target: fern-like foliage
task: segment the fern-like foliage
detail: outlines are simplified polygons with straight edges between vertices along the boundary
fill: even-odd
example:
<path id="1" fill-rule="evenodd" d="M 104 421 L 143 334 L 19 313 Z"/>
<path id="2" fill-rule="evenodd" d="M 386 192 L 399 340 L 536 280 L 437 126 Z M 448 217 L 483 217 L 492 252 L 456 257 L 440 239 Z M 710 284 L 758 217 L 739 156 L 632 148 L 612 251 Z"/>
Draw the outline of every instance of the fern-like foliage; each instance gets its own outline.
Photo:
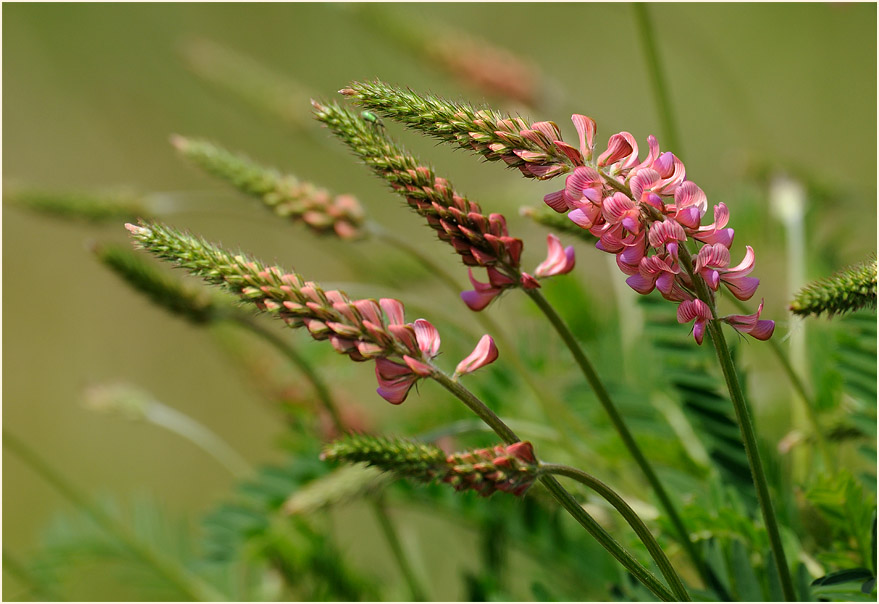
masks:
<path id="1" fill-rule="evenodd" d="M 376 587 L 351 568 L 326 532 L 318 530 L 308 518 L 290 516 L 282 512 L 282 507 L 291 494 L 326 473 L 327 467 L 319 461 L 315 450 L 311 455 L 301 452 L 286 464 L 262 468 L 256 477 L 239 485 L 234 501 L 221 504 L 203 520 L 205 553 L 209 561 L 224 566 L 242 558 L 249 563 L 260 562 L 267 564 L 279 574 L 287 587 L 286 598 L 310 601 L 354 601 L 379 599 Z"/>
<path id="2" fill-rule="evenodd" d="M 832 276 L 812 282 L 797 293 L 791 303 L 790 308 L 793 313 L 803 316 L 817 316 L 825 312 L 830 316 L 867 308 L 875 309 L 877 298 L 877 261 L 874 259 L 863 263 L 847 267 Z"/>
<path id="3" fill-rule="evenodd" d="M 752 494 L 753 490 L 747 458 L 732 405 L 722 388 L 722 379 L 710 371 L 713 361 L 710 351 L 694 346 L 683 337 L 673 311 L 665 301 L 653 296 L 640 296 L 638 302 L 645 312 L 645 338 L 656 352 L 656 357 L 662 365 L 655 379 L 665 380 L 673 397 L 680 401 L 681 407 L 693 426 L 714 464 L 728 483 L 736 485 L 744 493 Z"/>

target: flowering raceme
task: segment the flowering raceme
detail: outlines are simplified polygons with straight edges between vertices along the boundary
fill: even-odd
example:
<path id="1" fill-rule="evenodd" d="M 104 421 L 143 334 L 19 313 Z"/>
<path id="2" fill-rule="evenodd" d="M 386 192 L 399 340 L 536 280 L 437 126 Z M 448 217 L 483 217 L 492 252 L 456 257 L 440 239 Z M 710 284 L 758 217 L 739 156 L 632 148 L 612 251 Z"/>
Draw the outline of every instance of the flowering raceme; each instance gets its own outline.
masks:
<path id="1" fill-rule="evenodd" d="M 281 319 L 290 327 L 305 327 L 315 340 L 328 340 L 336 351 L 356 361 L 375 360 L 375 372 L 379 385 L 378 394 L 393 404 L 402 404 L 416 380 L 434 375 L 438 371 L 432 363 L 439 351 L 440 337 L 437 329 L 424 318 L 407 324 L 404 315 L 404 306 L 400 301 L 388 298 L 353 300 L 339 290 L 324 291 L 318 284 L 275 266 L 267 267 L 242 255 L 232 254 L 208 242 L 157 223 L 126 224 L 136 245 L 163 259 L 169 260 L 212 283 L 224 285 L 243 300 Z M 484 335 L 472 353 L 459 364 L 455 375 L 470 373 L 494 361 L 498 355 L 492 337 Z"/>
<path id="2" fill-rule="evenodd" d="M 565 189 L 545 195 L 544 202 L 556 212 L 567 213 L 570 220 L 599 239 L 596 248 L 615 255 L 620 270 L 628 276 L 627 284 L 637 292 L 645 295 L 656 289 L 668 300 L 679 302 L 678 321 L 684 323 L 696 320 L 693 332 L 697 343 L 702 344 L 706 322 L 713 319 L 714 294 L 722 283 L 738 300 L 749 300 L 756 290 L 760 280 L 748 276 L 754 267 L 755 253 L 748 245 L 745 257 L 737 266 L 730 267 L 730 249 L 734 236 L 734 230 L 726 227 L 730 213 L 723 203 L 714 206 L 712 224 L 701 225 L 708 208 L 707 196 L 694 182 L 686 180 L 685 166 L 672 152 L 660 152 L 656 137 L 648 136 L 648 156 L 641 162 L 636 141 L 629 132 L 611 135 L 606 150 L 592 163 L 595 122 L 586 116 L 574 115 L 572 119 L 579 136 L 579 151 L 561 140 L 554 144 L 566 152 L 575 168 L 566 178 Z M 769 339 L 774 331 L 774 321 L 759 319 L 763 304 L 754 315 L 734 315 L 720 318 L 739 331 L 761 340 Z M 703 245 L 693 260 L 683 247 L 690 237 Z M 710 300 L 700 299 L 695 280 L 701 279 L 708 288 Z"/>

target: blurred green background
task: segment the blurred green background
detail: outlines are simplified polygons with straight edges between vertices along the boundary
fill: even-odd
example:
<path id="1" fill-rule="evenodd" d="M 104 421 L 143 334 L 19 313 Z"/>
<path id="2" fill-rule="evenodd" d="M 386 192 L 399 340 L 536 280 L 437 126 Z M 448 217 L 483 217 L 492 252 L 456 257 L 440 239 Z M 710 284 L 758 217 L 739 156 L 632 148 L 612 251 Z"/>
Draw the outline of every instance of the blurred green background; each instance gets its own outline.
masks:
<path id="1" fill-rule="evenodd" d="M 349 247 L 283 224 L 178 159 L 168 143 L 170 133 L 202 136 L 337 191 L 357 193 L 373 218 L 414 237 L 412 242 L 447 263 L 464 287 L 467 276 L 410 212 L 314 122 L 296 130 L 187 70 L 181 50 L 194 40 L 211 40 L 298 81 L 307 92 L 301 114 L 308 116 L 307 95 L 330 99 L 350 80 L 375 78 L 457 99 L 497 102 L 422 60 L 380 25 L 403 20 L 411 34 L 442 43 L 447 28 L 463 31 L 509 49 L 535 63 L 544 78 L 539 107 L 521 110 L 531 118 L 556 120 L 569 140 L 576 140 L 568 115 L 583 112 L 599 122 L 598 149 L 614 131 L 629 130 L 639 142 L 662 131 L 631 6 L 624 4 L 467 4 L 390 4 L 365 8 L 342 4 L 6 4 L 3 11 L 3 186 L 31 185 L 53 190 L 123 188 L 159 194 L 178 211 L 166 220 L 327 283 L 361 281 L 371 265 L 388 275 L 406 263 L 375 242 L 362 244 L 358 266 L 348 261 Z M 766 174 L 789 173 L 805 183 L 809 194 L 808 248 L 822 252 L 806 259 L 809 279 L 862 259 L 876 249 L 876 5 L 848 4 L 660 4 L 649 6 L 681 136 L 679 155 L 711 202 L 729 205 L 738 246 L 754 245 L 766 317 L 778 320 L 777 338 L 787 335 L 784 235 L 766 204 Z M 85 385 L 120 378 L 141 386 L 210 427 L 254 464 L 273 459 L 280 417 L 217 348 L 213 337 L 153 308 L 95 262 L 87 247 L 88 240 L 126 241 L 122 225 L 94 227 L 53 220 L 4 204 L 3 221 L 3 429 L 26 441 L 74 483 L 93 493 L 150 494 L 190 517 L 203 512 L 229 489 L 233 479 L 193 445 L 159 429 L 90 413 L 80 403 Z M 520 205 L 542 206 L 541 197 L 561 185 L 526 180 L 388 124 L 389 129 L 487 210 L 505 212 L 512 232 L 526 240 L 526 267 L 543 258 L 543 231 L 517 215 Z M 27 553 L 52 515 L 68 503 L 8 452 L 3 457 L 4 549 Z M 402 408 L 391 408 L 375 395 L 372 368 L 315 351 L 327 374 L 375 425 L 395 425 L 421 401 L 414 395 Z M 613 278 L 601 253 L 579 250 L 577 275 L 596 292 Z M 368 526 L 364 539 L 349 546 L 368 563 L 375 530 Z M 513 317 L 525 304 L 511 298 L 496 309 L 498 320 Z M 449 313 L 464 313 L 447 291 L 437 290 Z M 455 599 L 459 594 L 437 582 L 438 596 Z M 613 309 L 599 294 L 596 312 Z M 431 289 L 413 292 L 416 300 L 432 296 Z"/>

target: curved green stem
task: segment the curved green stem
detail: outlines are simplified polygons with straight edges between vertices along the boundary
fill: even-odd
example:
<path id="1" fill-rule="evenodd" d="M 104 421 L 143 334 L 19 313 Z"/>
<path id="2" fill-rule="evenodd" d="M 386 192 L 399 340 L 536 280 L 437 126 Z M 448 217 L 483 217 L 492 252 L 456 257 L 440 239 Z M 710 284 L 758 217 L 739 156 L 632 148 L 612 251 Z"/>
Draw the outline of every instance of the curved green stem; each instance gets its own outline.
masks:
<path id="1" fill-rule="evenodd" d="M 380 495 L 373 503 L 374 509 L 383 533 L 392 551 L 394 557 L 403 575 L 409 589 L 412 600 L 421 602 L 429 600 L 416 577 L 414 571 L 409 563 L 396 530 L 390 519 L 382 497 Z"/>
<path id="2" fill-rule="evenodd" d="M 327 384 L 306 359 L 302 356 L 282 338 L 277 333 L 262 326 L 252 316 L 239 313 L 233 313 L 226 318 L 249 330 L 254 334 L 260 337 L 273 346 L 299 369 L 313 387 L 318 398 L 324 408 L 329 414 L 336 429 L 340 434 L 344 432 L 344 424 Z"/>
<path id="3" fill-rule="evenodd" d="M 552 476 L 545 475 L 540 477 L 541 482 L 555 498 L 599 543 L 631 573 L 658 597 L 664 601 L 675 601 L 674 594 L 652 573 L 644 567 L 590 516 L 569 492 Z M 490 409 L 472 393 L 460 384 L 438 369 L 434 369 L 431 377 L 460 400 L 488 425 L 492 428 L 501 439 L 509 445 L 520 440 L 516 434 Z"/>
<path id="4" fill-rule="evenodd" d="M 736 373 L 734 364 L 718 316 L 713 296 L 703 279 L 694 273 L 692 256 L 686 245 L 680 245 L 679 250 L 681 264 L 693 281 L 698 297 L 708 305 L 714 318 L 708 322 L 708 330 L 718 358 L 737 417 L 759 504 L 774 556 L 784 596 L 787 601 L 796 601 L 796 596 L 781 540 L 780 533 L 769 491 L 768 483 L 759 452 L 755 428 Z"/>
<path id="5" fill-rule="evenodd" d="M 538 289 L 524 291 L 534 301 L 550 322 L 567 346 L 626 447 L 644 474 L 656 494 L 679 536 L 679 540 L 702 577 L 709 581 L 709 574 L 704 562 L 697 552 L 690 538 L 689 533 L 672 501 L 646 457 L 640 449 L 592 365 L 567 325 Z"/>
<path id="6" fill-rule="evenodd" d="M 632 508 L 628 505 L 624 499 L 607 485 L 589 474 L 578 469 L 569 466 L 556 464 L 541 464 L 540 468 L 541 472 L 569 477 L 583 484 L 594 491 L 606 500 L 619 512 L 645 545 L 676 596 L 682 601 L 689 601 L 690 598 L 680 578 L 651 532 Z"/>
<path id="7" fill-rule="evenodd" d="M 338 433 L 343 434 L 346 428 L 328 386 L 320 375 L 305 358 L 298 354 L 296 350 L 275 333 L 258 324 L 251 316 L 236 314 L 228 317 L 263 338 L 296 365 L 312 385 L 322 405 L 330 415 Z M 403 552 L 394 527 L 383 504 L 379 500 L 373 507 L 380 526 L 403 576 L 410 590 L 413 600 L 425 601 L 425 592 L 418 582 Z"/>
<path id="8" fill-rule="evenodd" d="M 113 535 L 133 554 L 144 562 L 194 601 L 221 601 L 226 599 L 210 585 L 197 576 L 180 567 L 137 539 L 121 522 L 88 500 L 86 496 L 64 478 L 21 441 L 4 430 L 3 435 L 3 446 L 12 449 L 18 457 L 79 509 L 90 517 L 107 532 Z"/>
<path id="9" fill-rule="evenodd" d="M 532 392 L 540 405 L 547 419 L 561 436 L 567 449 L 572 450 L 580 448 L 568 435 L 567 429 L 575 428 L 578 434 L 585 437 L 588 432 L 577 417 L 559 400 L 547 394 L 547 390 L 541 387 L 535 380 L 530 369 L 524 365 L 517 354 L 511 354 L 506 358 L 511 363 L 525 384 Z M 461 289 L 449 272 L 407 241 L 398 237 L 377 223 L 368 222 L 366 226 L 367 232 L 389 245 L 394 247 L 417 260 L 433 275 L 437 277 L 457 297 Z M 487 313 L 475 313 L 476 319 L 494 339 L 501 350 L 506 350 L 512 353 L 515 349 L 506 336 L 503 330 Z"/>

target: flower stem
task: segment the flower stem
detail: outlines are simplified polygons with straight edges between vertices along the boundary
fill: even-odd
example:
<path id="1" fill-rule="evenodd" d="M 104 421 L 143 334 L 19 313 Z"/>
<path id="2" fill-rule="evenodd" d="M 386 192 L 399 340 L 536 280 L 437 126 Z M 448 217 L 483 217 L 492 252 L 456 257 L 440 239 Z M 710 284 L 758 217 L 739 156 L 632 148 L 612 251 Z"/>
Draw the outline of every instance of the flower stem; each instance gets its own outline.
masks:
<path id="1" fill-rule="evenodd" d="M 734 364 L 718 316 L 713 297 L 704 280 L 694 272 L 692 256 L 686 245 L 679 246 L 680 262 L 694 283 L 698 297 L 709 306 L 714 318 L 708 322 L 708 330 L 718 358 L 736 414 L 758 499 L 779 575 L 783 593 L 786 601 L 797 601 L 769 491 L 768 483 L 759 453 L 755 428 L 736 373 Z"/>
<path id="2" fill-rule="evenodd" d="M 336 429 L 340 434 L 344 433 L 344 424 L 327 384 L 306 359 L 301 355 L 282 338 L 273 331 L 265 328 L 256 321 L 251 316 L 240 313 L 228 315 L 229 319 L 260 337 L 273 346 L 299 369 L 314 389 L 316 394 L 322 405 L 330 416 Z"/>
<path id="3" fill-rule="evenodd" d="M 553 496 L 599 543 L 646 587 L 663 601 L 675 601 L 674 594 L 652 573 L 644 567 L 590 516 L 569 492 L 553 476 L 545 475 L 540 477 L 541 482 Z M 463 402 L 493 430 L 507 444 L 518 442 L 519 438 L 500 418 L 471 392 L 440 370 L 435 369 L 431 377 Z"/>
<path id="4" fill-rule="evenodd" d="M 322 405 L 329 414 L 338 433 L 345 434 L 346 428 L 330 390 L 326 383 L 320 375 L 305 358 L 299 355 L 297 351 L 275 333 L 261 326 L 249 316 L 238 314 L 229 318 L 258 335 L 274 346 L 298 367 L 312 385 Z M 385 507 L 379 499 L 373 507 L 380 526 L 402 574 L 409 588 L 414 601 L 426 601 L 425 592 L 418 582 L 402 550 L 395 528 L 388 515 Z"/>
<path id="5" fill-rule="evenodd" d="M 76 487 L 70 483 L 21 441 L 4 430 L 3 435 L 3 446 L 12 449 L 19 458 L 107 532 L 113 535 L 133 554 L 144 562 L 194 601 L 221 601 L 225 599 L 214 587 L 206 583 L 199 577 L 180 567 L 154 550 L 129 532 L 129 529 L 115 518 L 93 503 Z"/>
<path id="6" fill-rule="evenodd" d="M 668 89 L 665 84 L 666 79 L 660 58 L 647 5 L 639 1 L 633 5 L 637 27 L 642 48 L 647 64 L 647 71 L 650 76 L 663 127 L 663 135 L 669 146 L 678 157 L 683 154 L 678 137 L 678 133 L 673 114 Z"/>
<path id="7" fill-rule="evenodd" d="M 755 430 L 750 413 L 737 378 L 734 365 L 719 321 L 716 319 L 709 322 L 708 328 L 738 419 L 760 506 L 774 555 L 785 599 L 789 601 L 797 601 L 781 540 L 779 529 L 769 491 L 768 483 L 759 453 Z"/>
<path id="8" fill-rule="evenodd" d="M 428 600 L 405 554 L 396 529 L 391 522 L 384 503 L 383 499 L 380 495 L 373 503 L 374 509 L 383 533 L 392 551 L 394 557 L 408 586 L 412 600 L 421 602 Z"/>
<path id="9" fill-rule="evenodd" d="M 836 463 L 830 452 L 821 427 L 814 402 L 808 391 L 804 382 L 796 372 L 790 360 L 778 342 L 774 339 L 769 339 L 768 342 L 773 353 L 781 364 L 782 368 L 802 400 L 804 409 L 827 469 L 832 470 L 836 469 Z M 747 307 L 740 301 L 733 297 L 731 302 L 744 313 L 748 313 Z"/>
<path id="10" fill-rule="evenodd" d="M 554 308 L 539 290 L 522 290 L 531 297 L 553 326 L 569 349 L 581 370 L 612 422 L 624 444 L 639 466 L 656 494 L 678 534 L 682 545 L 704 580 L 713 585 L 707 568 L 690 540 L 689 533 L 673 503 L 646 457 L 640 449 L 592 365 L 567 325 Z"/>
<path id="11" fill-rule="evenodd" d="M 624 499 L 607 485 L 591 475 L 580 470 L 569 466 L 556 464 L 540 464 L 541 472 L 569 477 L 587 486 L 606 500 L 619 512 L 645 545 L 664 576 L 679 599 L 683 601 L 689 601 L 689 596 L 681 580 L 665 554 L 648 528 L 632 508 L 628 505 Z"/>

